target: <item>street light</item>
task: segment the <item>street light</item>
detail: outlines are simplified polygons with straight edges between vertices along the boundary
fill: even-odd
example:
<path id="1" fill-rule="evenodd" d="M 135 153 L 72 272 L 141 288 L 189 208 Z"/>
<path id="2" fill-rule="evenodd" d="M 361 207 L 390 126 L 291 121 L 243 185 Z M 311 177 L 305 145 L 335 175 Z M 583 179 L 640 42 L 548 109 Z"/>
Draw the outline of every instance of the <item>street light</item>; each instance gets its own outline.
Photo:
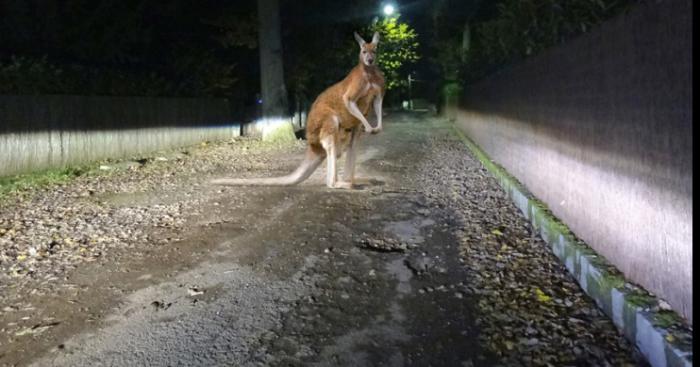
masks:
<path id="1" fill-rule="evenodd" d="M 395 11 L 395 7 L 391 4 L 386 4 L 383 8 L 383 10 L 384 14 L 388 16 L 392 15 Z"/>

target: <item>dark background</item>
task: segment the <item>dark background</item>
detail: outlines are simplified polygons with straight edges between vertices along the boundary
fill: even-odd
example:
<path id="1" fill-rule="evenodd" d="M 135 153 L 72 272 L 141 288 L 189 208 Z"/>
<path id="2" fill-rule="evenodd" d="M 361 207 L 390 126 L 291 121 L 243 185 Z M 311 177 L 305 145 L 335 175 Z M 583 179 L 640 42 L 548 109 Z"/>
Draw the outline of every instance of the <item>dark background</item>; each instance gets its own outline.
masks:
<path id="1" fill-rule="evenodd" d="M 257 8 L 255 1 L 211 0 L 192 1 L 176 0 L 165 2 L 153 0 L 1 0 L 0 9 L 0 94 L 51 94 L 190 97 L 227 97 L 239 119 L 255 117 L 260 90 Z M 635 0 L 516 0 L 406 0 L 394 2 L 402 20 L 418 33 L 420 60 L 402 70 L 418 79 L 412 94 L 438 104 L 442 86 L 450 83 L 467 84 L 587 30 L 592 26 L 626 9 Z M 383 17 L 381 10 L 384 2 L 378 0 L 338 1 L 314 0 L 279 0 L 285 78 L 291 109 L 312 102 L 318 93 L 343 77 L 356 62 L 357 48 L 351 32 L 366 28 L 376 17 Z M 388 103 L 395 104 L 406 98 L 406 87 L 392 91 Z M 470 26 L 470 49 L 463 49 L 465 24 Z"/>

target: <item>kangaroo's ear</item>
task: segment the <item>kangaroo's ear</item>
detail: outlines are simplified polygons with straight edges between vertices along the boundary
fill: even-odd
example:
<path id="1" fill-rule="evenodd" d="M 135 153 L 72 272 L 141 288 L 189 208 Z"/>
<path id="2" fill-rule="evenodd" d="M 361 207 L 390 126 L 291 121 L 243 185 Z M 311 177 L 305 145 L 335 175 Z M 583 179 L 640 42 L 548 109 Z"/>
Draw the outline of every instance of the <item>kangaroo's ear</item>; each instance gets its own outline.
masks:
<path id="1" fill-rule="evenodd" d="M 380 37 L 378 32 L 376 32 L 373 34 L 372 43 L 376 45 L 377 44 L 378 44 Z"/>
<path id="2" fill-rule="evenodd" d="M 354 32 L 354 37 L 355 39 L 361 47 L 365 45 L 366 42 L 364 40 L 357 32 Z"/>

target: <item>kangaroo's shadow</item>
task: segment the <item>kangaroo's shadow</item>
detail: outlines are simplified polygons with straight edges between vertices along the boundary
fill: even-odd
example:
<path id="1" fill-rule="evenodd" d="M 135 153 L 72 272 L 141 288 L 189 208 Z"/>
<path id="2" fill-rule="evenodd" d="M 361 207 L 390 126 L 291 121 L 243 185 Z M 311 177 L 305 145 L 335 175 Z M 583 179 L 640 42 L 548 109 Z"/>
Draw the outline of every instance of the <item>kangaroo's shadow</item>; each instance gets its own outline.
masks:
<path id="1" fill-rule="evenodd" d="M 377 179 L 371 178 L 355 178 L 354 180 L 353 189 L 356 190 L 363 190 L 371 187 L 384 186 L 386 183 L 383 181 Z"/>

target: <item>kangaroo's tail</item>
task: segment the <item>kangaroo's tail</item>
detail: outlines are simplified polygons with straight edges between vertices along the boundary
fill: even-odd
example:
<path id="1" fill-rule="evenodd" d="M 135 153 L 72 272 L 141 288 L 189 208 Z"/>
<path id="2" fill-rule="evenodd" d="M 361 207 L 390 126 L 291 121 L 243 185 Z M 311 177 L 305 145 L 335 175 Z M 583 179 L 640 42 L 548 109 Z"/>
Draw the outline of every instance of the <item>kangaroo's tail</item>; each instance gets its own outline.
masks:
<path id="1" fill-rule="evenodd" d="M 297 169 L 293 172 L 285 176 L 266 178 L 239 178 L 241 179 L 230 178 L 216 179 L 209 182 L 212 184 L 220 185 L 237 186 L 253 185 L 274 186 L 295 185 L 307 179 L 319 166 L 326 157 L 309 148 L 306 153 L 305 158 Z"/>

